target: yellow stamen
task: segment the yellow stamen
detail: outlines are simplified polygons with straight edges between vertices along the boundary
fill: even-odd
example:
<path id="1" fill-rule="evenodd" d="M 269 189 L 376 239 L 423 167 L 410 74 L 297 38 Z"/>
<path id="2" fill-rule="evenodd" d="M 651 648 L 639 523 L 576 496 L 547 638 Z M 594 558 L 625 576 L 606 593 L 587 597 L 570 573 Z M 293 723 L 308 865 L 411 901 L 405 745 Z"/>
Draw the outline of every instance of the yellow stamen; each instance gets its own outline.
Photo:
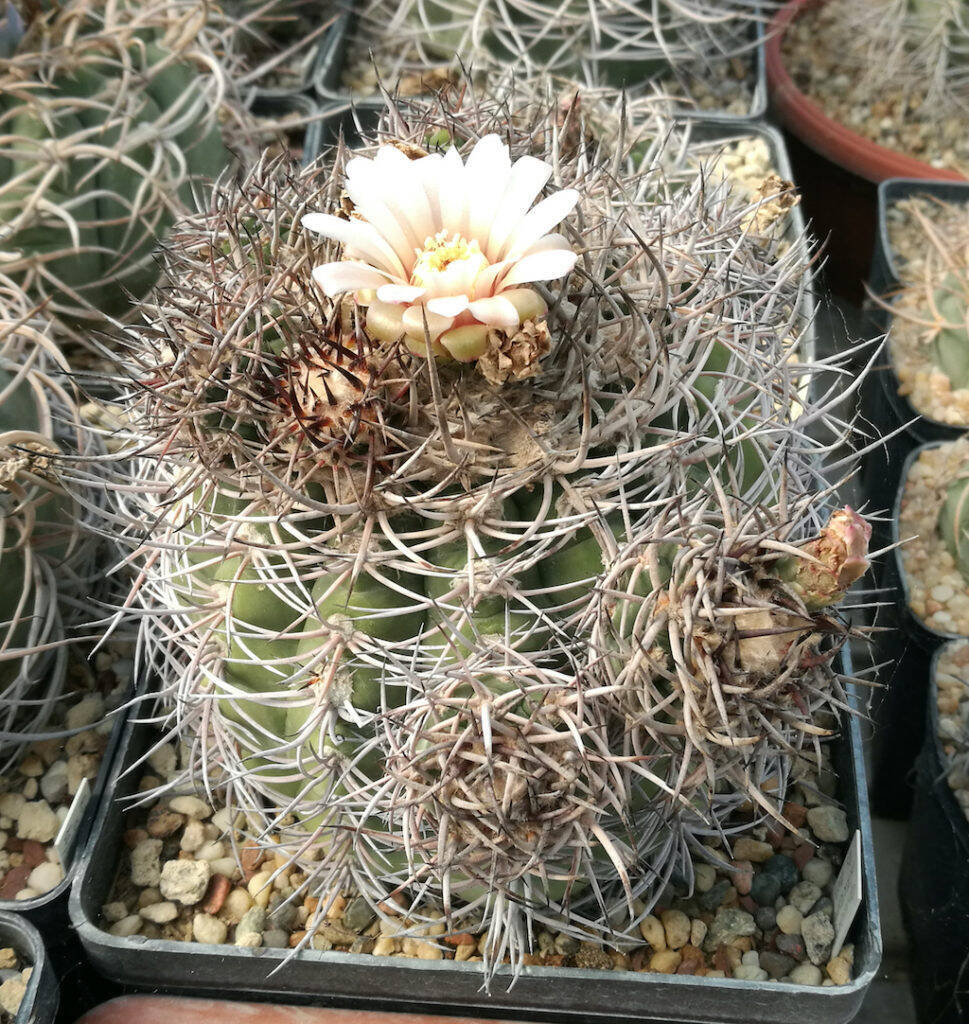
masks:
<path id="1" fill-rule="evenodd" d="M 436 235 L 426 238 L 422 249 L 414 249 L 417 258 L 412 275 L 413 284 L 427 288 L 431 279 L 447 269 L 451 263 L 470 259 L 480 263 L 482 268 L 487 265 L 487 261 L 481 251 L 478 241 L 474 239 L 468 240 L 459 234 L 451 236 L 445 228 Z"/>

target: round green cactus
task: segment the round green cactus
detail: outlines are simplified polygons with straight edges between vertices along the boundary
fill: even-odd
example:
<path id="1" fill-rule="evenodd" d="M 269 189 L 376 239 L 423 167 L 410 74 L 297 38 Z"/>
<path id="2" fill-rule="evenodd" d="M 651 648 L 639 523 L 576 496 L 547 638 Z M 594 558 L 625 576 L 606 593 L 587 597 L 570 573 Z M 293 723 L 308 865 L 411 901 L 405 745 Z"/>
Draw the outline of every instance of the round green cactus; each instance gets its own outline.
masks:
<path id="1" fill-rule="evenodd" d="M 33 298 L 45 299 L 70 329 L 96 315 L 122 316 L 129 308 L 128 294 L 141 297 L 158 277 L 152 252 L 179 210 L 194 203 L 194 194 L 231 162 L 219 122 L 225 89 L 216 63 L 195 52 L 189 44 L 169 38 L 177 29 L 164 2 L 142 9 L 76 0 L 64 5 L 24 6 L 23 33 L 10 54 L 0 59 L 0 248 L 5 252 L 5 269 Z"/>
<path id="2" fill-rule="evenodd" d="M 100 446 L 80 419 L 66 364 L 50 339 L 50 323 L 37 317 L 24 294 L 8 284 L 0 288 L 0 584 L 0 730 L 6 734 L 0 746 L 3 759 L 17 756 L 19 735 L 28 743 L 40 734 L 63 688 L 66 664 L 66 642 L 70 631 L 90 608 L 91 596 L 96 593 L 93 566 L 98 547 L 86 530 L 98 492 L 92 488 L 82 501 L 75 492 L 80 483 L 68 485 L 63 478 L 61 455 L 71 456 L 71 474 L 78 477 L 100 453 Z"/>
<path id="3" fill-rule="evenodd" d="M 969 477 L 961 474 L 947 485 L 945 499 L 940 510 L 938 520 L 938 529 L 946 548 L 952 556 L 960 573 L 969 582 Z"/>

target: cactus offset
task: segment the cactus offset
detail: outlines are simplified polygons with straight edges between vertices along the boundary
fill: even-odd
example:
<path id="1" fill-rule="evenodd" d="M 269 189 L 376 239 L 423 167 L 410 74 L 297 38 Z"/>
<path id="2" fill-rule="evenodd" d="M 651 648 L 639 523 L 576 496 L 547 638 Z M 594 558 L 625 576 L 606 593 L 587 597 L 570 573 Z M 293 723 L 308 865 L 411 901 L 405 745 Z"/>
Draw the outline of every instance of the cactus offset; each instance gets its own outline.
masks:
<path id="1" fill-rule="evenodd" d="M 937 311 L 940 322 L 933 340 L 933 349 L 937 366 L 948 376 L 952 389 L 969 388 L 969 277 L 963 273 L 949 272 L 941 282 L 934 295 L 934 306 Z"/>

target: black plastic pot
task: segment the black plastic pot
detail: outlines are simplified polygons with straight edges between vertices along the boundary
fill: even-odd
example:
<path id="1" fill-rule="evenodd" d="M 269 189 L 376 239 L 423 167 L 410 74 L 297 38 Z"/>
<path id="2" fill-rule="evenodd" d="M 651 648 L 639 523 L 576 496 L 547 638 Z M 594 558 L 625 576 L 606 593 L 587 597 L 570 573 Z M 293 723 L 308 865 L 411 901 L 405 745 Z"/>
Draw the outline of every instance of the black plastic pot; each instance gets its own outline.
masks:
<path id="1" fill-rule="evenodd" d="M 0 913 L 13 913 L 27 920 L 43 934 L 52 956 L 56 958 L 61 946 L 70 940 L 68 901 L 70 888 L 83 860 L 85 848 L 92 835 L 92 828 L 100 805 L 107 796 L 120 750 L 128 712 L 123 708 L 115 713 L 115 719 L 97 775 L 91 784 L 91 797 L 82 817 L 75 841 L 72 859 L 63 879 L 54 889 L 34 899 L 21 901 L 0 899 Z"/>
<path id="2" fill-rule="evenodd" d="M 969 822 L 947 782 L 945 761 L 938 736 L 939 719 L 934 676 L 941 650 L 932 658 L 931 685 L 927 688 L 926 739 L 919 761 L 914 803 L 901 865 L 899 895 L 903 920 L 910 939 L 913 990 L 919 1024 L 963 1024 L 969 1017 Z"/>
<path id="3" fill-rule="evenodd" d="M 316 158 L 322 147 L 322 134 L 325 114 L 320 104 L 313 96 L 304 94 L 292 94 L 280 95 L 264 92 L 256 95 L 251 104 L 250 109 L 254 115 L 274 118 L 287 117 L 292 119 L 294 136 L 290 139 L 302 152 L 301 161 L 304 166 Z"/>
<path id="4" fill-rule="evenodd" d="M 40 935 L 36 928 L 20 916 L 0 909 L 0 947 L 12 947 L 24 961 L 24 966 L 32 966 L 32 972 L 18 1013 L 12 1024 L 53 1024 L 58 1010 L 59 995 L 56 977 Z"/>
<path id="5" fill-rule="evenodd" d="M 872 267 L 872 287 L 890 288 L 901 279 L 900 267 L 891 247 L 886 214 L 898 202 L 917 196 L 926 196 L 945 202 L 969 202 L 969 182 L 963 183 L 947 181 L 928 181 L 920 179 L 894 178 L 881 183 L 878 188 L 878 225 L 877 246 Z"/>
<path id="6" fill-rule="evenodd" d="M 374 95 L 363 95 L 351 92 L 342 85 L 342 77 L 346 58 L 352 43 L 357 20 L 356 12 L 351 5 L 335 21 L 323 37 L 310 75 L 311 87 L 323 102 L 337 102 L 346 107 L 379 99 Z M 765 26 L 759 23 L 756 27 L 756 47 L 753 51 L 754 68 L 756 79 L 752 93 L 750 109 L 742 116 L 719 111 L 704 111 L 687 108 L 676 111 L 677 116 L 716 120 L 728 124 L 736 124 L 763 119 L 767 110 L 767 82 L 764 43 Z M 386 82 L 387 88 L 393 88 L 394 83 Z"/>
<path id="7" fill-rule="evenodd" d="M 881 628 L 875 635 L 875 662 L 882 665 L 879 681 L 884 688 L 872 703 L 876 726 L 872 757 L 872 807 L 876 815 L 901 819 L 908 817 L 912 804 L 915 762 L 925 740 L 924 709 L 928 690 L 930 662 L 940 646 L 958 635 L 936 631 L 925 624 L 912 610 L 909 603 L 909 589 L 902 566 L 900 549 L 896 548 L 882 560 L 880 590 L 889 604 L 879 622 Z M 904 460 L 892 507 L 890 543 L 897 544 L 899 540 L 899 515 L 905 484 L 912 466 L 922 452 L 946 442 L 935 442 L 912 450 Z"/>
<path id="8" fill-rule="evenodd" d="M 873 511 L 891 508 L 899 482 L 902 463 L 915 447 L 932 442 L 958 439 L 967 429 L 945 424 L 919 413 L 905 396 L 900 395 L 898 380 L 890 361 L 890 353 L 887 345 L 878 366 L 869 376 L 862 391 L 863 411 L 866 419 L 882 436 L 895 435 L 866 459 L 862 474 L 862 484 Z M 877 230 L 868 285 L 874 294 L 888 298 L 901 287 L 900 269 L 891 248 L 886 215 L 895 203 L 913 196 L 926 195 L 946 201 L 969 200 L 969 183 L 933 182 L 916 179 L 891 179 L 878 186 Z M 867 312 L 872 337 L 888 334 L 892 325 L 892 317 L 889 311 L 872 303 Z M 888 540 L 886 533 L 879 539 Z"/>
<path id="9" fill-rule="evenodd" d="M 125 730 L 123 757 L 115 769 L 109 796 L 100 805 L 93 841 L 87 849 L 70 898 L 71 919 L 93 967 L 111 979 L 139 988 L 178 994 L 225 994 L 243 998 L 310 1001 L 380 1009 L 469 1013 L 560 1021 L 682 1021 L 730 1024 L 841 1024 L 853 1019 L 880 964 L 881 945 L 871 830 L 858 717 L 846 715 L 843 735 L 834 752 L 850 827 L 862 833 L 864 900 L 849 937 L 855 944 L 855 980 L 843 987 L 796 988 L 777 982 L 759 982 L 528 966 L 509 990 L 510 975 L 500 971 L 489 996 L 481 990 L 480 965 L 445 961 L 425 961 L 336 952 L 248 949 L 112 936 L 99 927 L 101 908 L 111 894 L 124 827 L 124 801 L 137 790 L 139 772 L 129 771 L 149 742 L 149 727 L 131 721 Z M 862 707 L 857 693 L 852 695 L 856 707 Z"/>

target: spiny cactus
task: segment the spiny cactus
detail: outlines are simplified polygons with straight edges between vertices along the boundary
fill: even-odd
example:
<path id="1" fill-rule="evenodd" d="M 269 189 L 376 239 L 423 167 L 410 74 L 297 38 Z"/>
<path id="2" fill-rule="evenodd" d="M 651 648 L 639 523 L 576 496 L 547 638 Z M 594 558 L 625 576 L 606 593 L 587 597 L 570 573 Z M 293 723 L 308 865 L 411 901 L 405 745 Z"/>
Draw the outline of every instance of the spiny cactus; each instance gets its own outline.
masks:
<path id="1" fill-rule="evenodd" d="M 37 738 L 59 697 L 65 679 L 67 631 L 81 619 L 85 601 L 90 601 L 96 546 L 84 527 L 94 511 L 72 491 L 65 479 L 83 471 L 100 452 L 99 443 L 81 421 L 66 365 L 51 337 L 50 327 L 12 282 L 0 281 L 0 578 L 0 632 L 3 638 L 0 659 L 0 760 L 15 757 L 19 744 Z M 61 460 L 70 460 L 66 474 Z"/>
<path id="2" fill-rule="evenodd" d="M 337 4 L 321 4 L 306 0 L 225 0 L 207 10 L 203 33 L 208 38 L 211 49 L 227 67 L 236 91 L 249 98 L 268 93 L 287 94 L 302 92 L 306 87 L 322 36 L 331 26 L 337 14 Z"/>
<path id="3" fill-rule="evenodd" d="M 390 86 L 404 73 L 429 78 L 429 68 L 443 66 L 457 74 L 456 59 L 475 69 L 515 64 L 531 73 L 550 72 L 591 85 L 637 88 L 658 77 L 680 76 L 686 86 L 691 75 L 703 77 L 735 56 L 753 53 L 756 25 L 765 8 L 748 0 L 665 0 L 630 3 L 618 0 L 407 0 L 403 3 L 372 0 L 361 13 L 360 34 L 365 46 L 376 51 L 379 73 Z"/>
<path id="4" fill-rule="evenodd" d="M 0 267 L 34 298 L 51 300 L 49 306 L 82 342 L 88 333 L 77 325 L 97 314 L 121 315 L 128 307 L 127 293 L 142 296 L 157 277 L 153 248 L 182 207 L 230 162 L 219 121 L 228 116 L 227 87 L 220 65 L 197 41 L 205 6 L 176 0 L 134 6 L 75 0 L 60 5 L 19 2 L 8 8 L 5 54 L 0 59 Z"/>
<path id="5" fill-rule="evenodd" d="M 798 301 L 810 255 L 802 239 L 779 245 L 745 229 L 750 207 L 693 170 L 670 182 L 659 169 L 629 175 L 619 148 L 562 130 L 561 109 L 544 86 L 524 82 L 484 96 L 469 88 L 459 103 L 392 104 L 376 133 L 352 154 L 340 144 L 317 166 L 299 173 L 281 160 L 263 159 L 240 185 L 224 179 L 206 211 L 181 221 L 164 256 L 166 284 L 143 309 L 146 325 L 129 329 L 124 356 L 137 478 L 117 481 L 118 504 L 106 528 L 131 547 L 145 663 L 161 677 L 161 723 L 184 738 L 191 756 L 182 783 L 207 786 L 260 822 L 257 836 L 300 863 L 322 914 L 340 889 L 359 890 L 374 906 L 394 894 L 419 922 L 437 900 L 455 931 L 475 920 L 487 930 L 486 971 L 507 960 L 520 967 L 535 922 L 622 944 L 671 871 L 688 869 L 690 837 L 718 835 L 735 795 L 692 801 L 679 780 L 685 759 L 647 726 L 630 735 L 626 683 L 600 680 L 600 662 L 618 651 L 593 645 L 596 614 L 612 588 L 645 593 L 620 560 L 660 522 L 715 500 L 751 519 L 781 500 L 800 511 L 761 528 L 739 587 L 764 578 L 780 557 L 808 558 L 789 538 L 810 539 L 802 507 L 815 492 L 814 445 L 799 423 L 810 364 L 797 359 Z M 818 595 L 787 562 L 774 589 L 820 629 L 806 599 Z M 736 550 L 714 549 L 705 567 L 710 581 L 731 570 Z M 817 645 L 801 637 L 789 673 L 812 672 Z M 714 778 L 730 778 L 735 755 L 726 744 L 728 768 L 710 751 Z M 825 561 L 831 531 L 810 550 Z M 844 581 L 831 566 L 830 595 Z"/>
<path id="6" fill-rule="evenodd" d="M 833 19 L 846 43 L 845 64 L 856 64 L 859 76 L 857 94 L 873 101 L 883 99 L 885 95 L 902 97 L 904 108 L 915 109 L 935 126 L 942 127 L 952 118 L 962 119 L 969 94 L 969 76 L 966 62 L 969 55 L 969 12 L 963 0 L 878 0 L 862 5 L 850 0 L 829 0 L 824 14 Z"/>
<path id="7" fill-rule="evenodd" d="M 833 610 L 851 584 L 866 572 L 870 526 L 849 508 L 831 514 L 826 525 L 818 529 L 823 494 L 801 498 L 793 505 L 745 507 L 720 495 L 670 508 L 616 555 L 599 586 L 600 597 L 587 610 L 592 623 L 591 668 L 598 682 L 626 695 L 627 733 L 633 751 L 641 753 L 657 736 L 674 771 L 677 793 L 698 807 L 711 807 L 726 780 L 732 793 L 748 794 L 763 810 L 776 815 L 775 801 L 788 766 L 805 744 L 826 733 L 816 725 L 820 712 L 846 706 L 843 682 L 831 666 L 851 631 Z M 811 541 L 796 537 L 818 531 Z"/>

